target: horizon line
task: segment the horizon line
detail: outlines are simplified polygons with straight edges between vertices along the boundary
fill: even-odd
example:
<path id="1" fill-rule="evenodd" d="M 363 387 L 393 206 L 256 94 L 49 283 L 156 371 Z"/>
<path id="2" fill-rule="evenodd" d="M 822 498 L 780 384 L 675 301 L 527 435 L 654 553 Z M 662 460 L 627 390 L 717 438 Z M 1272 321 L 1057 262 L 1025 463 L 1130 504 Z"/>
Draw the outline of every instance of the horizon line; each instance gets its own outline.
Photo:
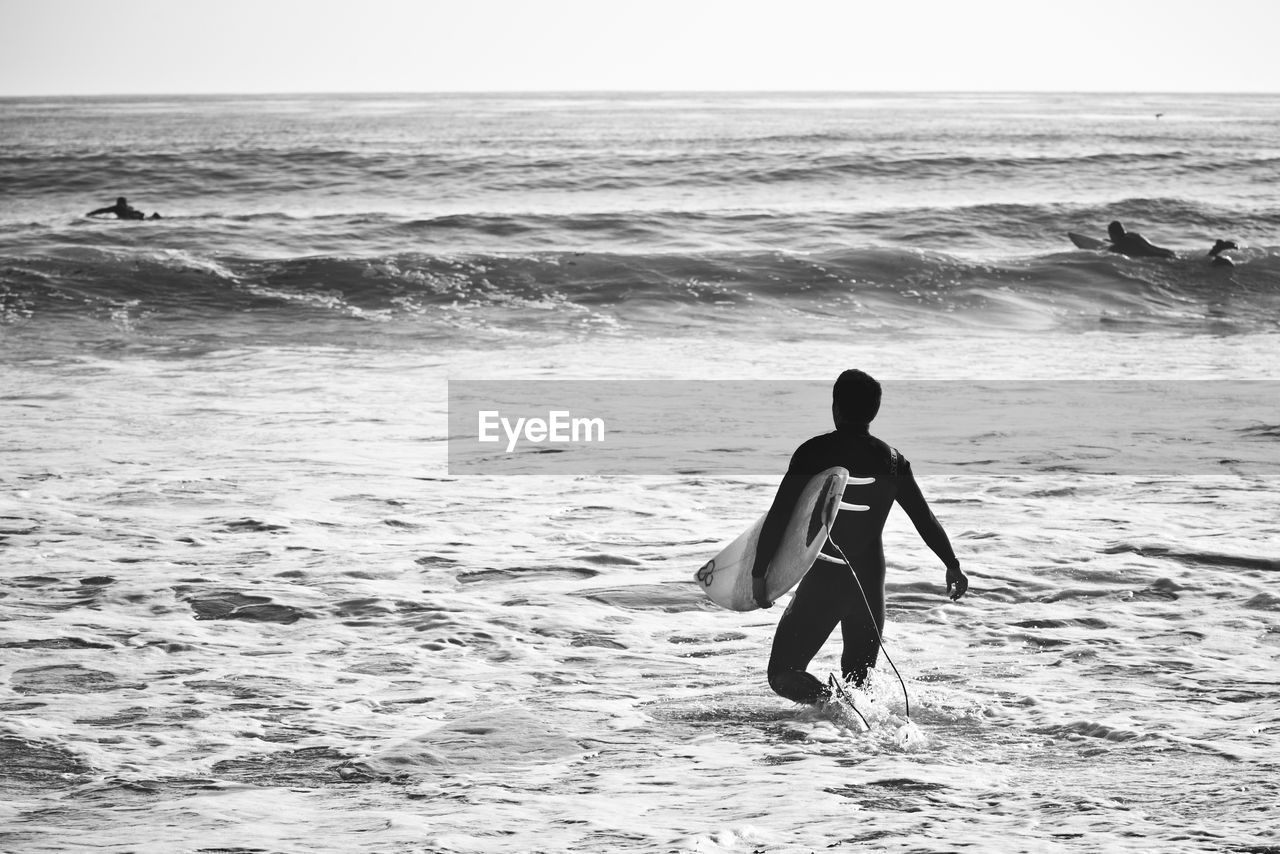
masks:
<path id="1" fill-rule="evenodd" d="M 1280 90 L 1178 90 L 1068 89 L 796 89 L 658 89 L 633 88 L 607 89 L 549 89 L 340 90 L 176 91 L 0 93 L 0 100 L 98 98 L 265 97 L 301 96 L 336 97 L 495 96 L 665 96 L 722 95 L 737 96 L 760 95 L 896 95 L 1029 95 L 1052 96 L 1073 95 L 1124 96 L 1257 96 L 1280 95 Z"/>

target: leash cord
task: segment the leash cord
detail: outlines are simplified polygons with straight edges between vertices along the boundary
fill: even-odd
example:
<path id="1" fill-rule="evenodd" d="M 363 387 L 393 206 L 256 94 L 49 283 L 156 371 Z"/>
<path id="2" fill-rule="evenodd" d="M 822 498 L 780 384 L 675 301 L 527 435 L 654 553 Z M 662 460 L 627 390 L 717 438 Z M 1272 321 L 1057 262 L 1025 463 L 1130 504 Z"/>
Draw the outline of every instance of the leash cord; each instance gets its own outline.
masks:
<path id="1" fill-rule="evenodd" d="M 858 710 L 852 699 L 844 689 L 840 680 L 833 673 L 829 673 L 829 689 L 832 693 L 832 695 L 844 700 L 846 706 L 852 710 L 862 722 L 865 729 L 870 732 L 871 727 L 864 715 Z"/>
<path id="2" fill-rule="evenodd" d="M 834 539 L 829 537 L 828 541 L 833 545 L 848 568 L 857 586 L 882 652 L 893 670 L 903 691 L 905 712 L 906 718 L 910 721 L 909 699 L 904 681 L 888 653 L 874 615 L 870 606 L 869 601 L 853 566 L 838 543 Z"/>

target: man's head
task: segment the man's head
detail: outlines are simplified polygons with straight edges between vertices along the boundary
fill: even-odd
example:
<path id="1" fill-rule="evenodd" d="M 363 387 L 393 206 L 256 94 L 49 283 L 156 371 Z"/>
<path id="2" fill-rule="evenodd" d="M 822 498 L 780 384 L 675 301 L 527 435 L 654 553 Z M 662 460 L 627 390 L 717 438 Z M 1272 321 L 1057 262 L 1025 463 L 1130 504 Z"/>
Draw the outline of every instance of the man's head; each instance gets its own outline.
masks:
<path id="1" fill-rule="evenodd" d="M 1214 246 L 1208 253 L 1210 256 L 1217 257 L 1220 252 L 1230 249 L 1238 249 L 1239 247 L 1234 241 L 1221 239 L 1217 239 Z"/>
<path id="2" fill-rule="evenodd" d="M 116 201 L 116 205 L 122 207 L 127 207 L 127 201 L 125 197 L 118 197 Z"/>
<path id="3" fill-rule="evenodd" d="M 851 369 L 843 372 L 836 381 L 833 387 L 833 415 L 837 425 L 866 426 L 877 416 L 881 401 L 881 385 L 873 378 L 861 370 Z"/>
<path id="4" fill-rule="evenodd" d="M 1126 231 L 1121 222 L 1117 221 L 1110 222 L 1108 229 L 1108 234 L 1113 242 L 1118 242 L 1124 238 Z"/>

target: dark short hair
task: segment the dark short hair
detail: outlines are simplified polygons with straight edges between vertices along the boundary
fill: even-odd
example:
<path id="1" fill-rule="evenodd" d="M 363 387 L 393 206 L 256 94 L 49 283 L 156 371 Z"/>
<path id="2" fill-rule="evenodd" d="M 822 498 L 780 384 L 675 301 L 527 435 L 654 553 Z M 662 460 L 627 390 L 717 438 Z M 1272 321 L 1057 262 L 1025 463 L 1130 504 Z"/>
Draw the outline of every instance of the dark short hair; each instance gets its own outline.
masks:
<path id="1" fill-rule="evenodd" d="M 869 424 L 876 416 L 880 407 L 882 392 L 880 384 L 868 374 L 860 370 L 850 369 L 841 373 L 833 387 L 833 400 L 839 411 L 841 419 L 851 424 Z"/>

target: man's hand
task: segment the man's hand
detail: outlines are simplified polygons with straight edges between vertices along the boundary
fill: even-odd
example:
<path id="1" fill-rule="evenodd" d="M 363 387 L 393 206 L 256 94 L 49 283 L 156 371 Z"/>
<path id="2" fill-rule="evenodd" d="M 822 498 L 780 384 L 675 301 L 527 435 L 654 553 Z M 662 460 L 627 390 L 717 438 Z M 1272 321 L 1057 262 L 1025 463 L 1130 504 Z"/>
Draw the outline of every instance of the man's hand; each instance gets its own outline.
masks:
<path id="1" fill-rule="evenodd" d="M 754 601 L 762 608 L 770 608 L 773 603 L 767 599 L 766 584 L 766 576 L 752 576 L 752 593 Z"/>
<path id="2" fill-rule="evenodd" d="M 947 591 L 950 597 L 953 601 L 958 600 L 965 595 L 969 585 L 967 577 L 958 565 L 947 569 L 946 576 Z"/>

